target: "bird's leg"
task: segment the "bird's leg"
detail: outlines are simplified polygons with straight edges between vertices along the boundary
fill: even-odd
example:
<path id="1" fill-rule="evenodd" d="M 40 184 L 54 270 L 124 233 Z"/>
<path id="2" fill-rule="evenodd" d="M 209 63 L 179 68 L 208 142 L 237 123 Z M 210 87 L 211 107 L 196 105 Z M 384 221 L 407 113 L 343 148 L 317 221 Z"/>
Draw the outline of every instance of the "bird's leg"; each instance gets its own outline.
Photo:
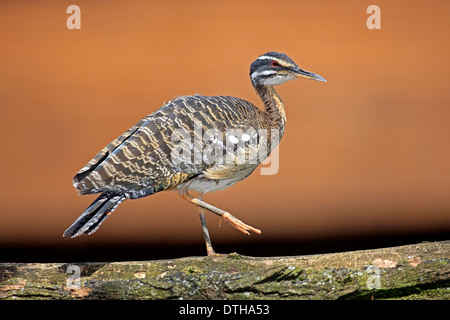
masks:
<path id="1" fill-rule="evenodd" d="M 199 199 L 192 196 L 188 193 L 189 183 L 182 186 L 178 191 L 179 195 L 184 199 L 196 205 L 214 213 L 220 216 L 224 220 L 231 224 L 235 228 L 245 234 L 249 234 L 249 230 L 258 234 L 262 234 L 260 230 L 253 227 L 244 223 L 240 220 L 235 217 L 228 212 L 220 209 L 209 204 Z"/>
<path id="2" fill-rule="evenodd" d="M 227 256 L 224 254 L 219 254 L 214 251 L 210 238 L 209 233 L 207 226 L 204 212 L 206 212 L 204 208 L 197 206 L 198 210 L 202 227 L 203 234 L 206 245 L 207 255 L 216 257 Z M 198 197 L 201 201 L 203 197 L 203 193 L 201 193 Z"/>

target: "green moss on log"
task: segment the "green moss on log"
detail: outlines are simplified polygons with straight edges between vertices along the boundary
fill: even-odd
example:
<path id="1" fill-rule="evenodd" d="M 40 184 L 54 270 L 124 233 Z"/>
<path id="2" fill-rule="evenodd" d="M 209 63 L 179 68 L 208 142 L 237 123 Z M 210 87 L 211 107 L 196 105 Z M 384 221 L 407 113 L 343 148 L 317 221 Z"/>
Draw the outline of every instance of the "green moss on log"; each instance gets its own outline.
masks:
<path id="1" fill-rule="evenodd" d="M 445 241 L 389 248 L 319 255 L 292 257 L 248 257 L 235 254 L 220 258 L 204 257 L 190 257 L 170 260 L 103 263 L 82 263 L 72 264 L 79 271 L 79 275 L 66 273 L 70 264 L 0 263 L 0 299 L 156 299 L 160 300 L 181 299 L 440 299 L 448 299 L 450 294 L 450 241 Z"/>

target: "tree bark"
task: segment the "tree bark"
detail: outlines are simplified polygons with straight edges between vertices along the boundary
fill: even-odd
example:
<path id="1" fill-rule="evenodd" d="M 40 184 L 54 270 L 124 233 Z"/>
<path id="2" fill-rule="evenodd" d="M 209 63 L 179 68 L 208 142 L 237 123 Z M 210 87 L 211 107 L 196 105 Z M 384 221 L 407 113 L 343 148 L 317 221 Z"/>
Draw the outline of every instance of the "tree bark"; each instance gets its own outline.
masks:
<path id="1" fill-rule="evenodd" d="M 234 253 L 224 257 L 190 257 L 168 260 L 101 263 L 92 262 L 71 264 L 63 263 L 0 263 L 0 299 L 169 299 L 359 299 L 450 299 L 450 241 L 443 241 L 387 248 L 317 255 L 282 257 L 249 257 Z"/>

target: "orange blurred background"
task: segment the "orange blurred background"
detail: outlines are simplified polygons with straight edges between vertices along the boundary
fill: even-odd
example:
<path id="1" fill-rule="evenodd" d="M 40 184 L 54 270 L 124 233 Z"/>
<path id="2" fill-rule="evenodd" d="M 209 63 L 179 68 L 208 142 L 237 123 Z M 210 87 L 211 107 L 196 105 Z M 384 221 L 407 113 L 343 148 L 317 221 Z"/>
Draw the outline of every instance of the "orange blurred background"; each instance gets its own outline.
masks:
<path id="1" fill-rule="evenodd" d="M 265 176 L 256 171 L 251 177 L 226 190 L 204 196 L 207 202 L 229 211 L 245 222 L 262 230 L 262 235 L 244 236 L 227 225 L 217 228 L 217 216 L 206 213 L 213 243 L 222 253 L 241 249 L 247 254 L 297 254 L 307 252 L 306 246 L 318 241 L 331 252 L 339 238 L 356 244 L 359 239 L 382 239 L 386 237 L 415 235 L 415 240 L 428 240 L 436 234 L 444 238 L 450 234 L 450 72 L 449 1 L 443 1 L 238 1 L 1 1 L 0 6 L 0 100 L 2 139 L 0 194 L 0 245 L 4 250 L 3 259 L 33 260 L 29 248 L 60 248 L 53 260 L 69 259 L 95 248 L 141 248 L 137 256 L 147 259 L 159 258 L 163 247 L 167 257 L 205 253 L 201 229 L 196 209 L 173 192 L 164 192 L 143 199 L 124 202 L 94 235 L 73 239 L 62 239 L 62 233 L 96 197 L 90 196 L 78 197 L 70 180 L 99 150 L 142 118 L 176 96 L 192 94 L 237 96 L 262 106 L 250 83 L 249 66 L 256 57 L 268 51 L 287 53 L 302 68 L 323 76 L 329 82 L 295 80 L 277 88 L 285 103 L 288 122 L 280 148 L 280 167 L 277 175 Z M 376 3 L 381 9 L 381 30 L 368 30 L 366 7 Z M 66 8 L 72 4 L 81 7 L 81 30 L 68 30 Z M 14 248 L 22 248 L 23 254 L 10 255 Z"/>

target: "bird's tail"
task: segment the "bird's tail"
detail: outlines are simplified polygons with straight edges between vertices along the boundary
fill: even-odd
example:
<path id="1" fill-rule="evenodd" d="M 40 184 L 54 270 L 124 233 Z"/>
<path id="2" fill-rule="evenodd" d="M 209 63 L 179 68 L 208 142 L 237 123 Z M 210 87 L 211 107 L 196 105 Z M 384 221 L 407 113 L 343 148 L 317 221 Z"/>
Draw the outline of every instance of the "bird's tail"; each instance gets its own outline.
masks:
<path id="1" fill-rule="evenodd" d="M 85 234 L 92 234 L 98 229 L 100 225 L 119 204 L 126 199 L 126 195 L 112 192 L 104 192 L 91 204 L 69 228 L 64 232 L 63 237 L 69 237 L 73 238 Z"/>

